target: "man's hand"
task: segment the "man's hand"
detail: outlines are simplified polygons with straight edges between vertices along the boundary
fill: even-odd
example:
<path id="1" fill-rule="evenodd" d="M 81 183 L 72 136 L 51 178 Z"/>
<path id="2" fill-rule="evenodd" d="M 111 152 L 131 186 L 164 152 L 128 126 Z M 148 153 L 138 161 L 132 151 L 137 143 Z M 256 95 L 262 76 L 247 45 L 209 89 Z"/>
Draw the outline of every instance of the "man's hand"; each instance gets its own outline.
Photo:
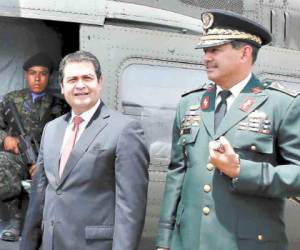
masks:
<path id="1" fill-rule="evenodd" d="M 225 137 L 220 137 L 219 142 L 214 141 L 210 142 L 209 145 L 209 150 L 210 156 L 209 161 L 224 174 L 232 178 L 236 178 L 239 177 L 240 170 L 239 157 L 235 152 L 229 142 Z M 222 145 L 215 146 L 219 143 Z"/>
<path id="2" fill-rule="evenodd" d="M 169 250 L 169 248 L 157 248 L 157 250 Z"/>
<path id="3" fill-rule="evenodd" d="M 9 136 L 5 137 L 3 145 L 4 145 L 4 147 L 5 151 L 12 152 L 16 154 L 19 154 L 20 153 L 18 143 L 19 145 L 19 139 L 16 137 Z"/>
<path id="4" fill-rule="evenodd" d="M 36 172 L 36 165 L 35 164 L 30 167 L 29 172 L 31 178 L 32 180 Z"/>

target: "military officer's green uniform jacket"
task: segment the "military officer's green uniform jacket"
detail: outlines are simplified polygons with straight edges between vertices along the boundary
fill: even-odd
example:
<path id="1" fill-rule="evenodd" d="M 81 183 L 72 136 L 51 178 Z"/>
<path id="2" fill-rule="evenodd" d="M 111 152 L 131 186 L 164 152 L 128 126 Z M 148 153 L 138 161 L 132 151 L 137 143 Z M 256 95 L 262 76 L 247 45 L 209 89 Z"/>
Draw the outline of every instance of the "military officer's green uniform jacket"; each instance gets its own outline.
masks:
<path id="1" fill-rule="evenodd" d="M 19 194 L 21 190 L 21 180 L 24 175 L 24 163 L 22 157 L 18 155 L 4 151 L 3 146 L 3 141 L 5 137 L 9 135 L 14 136 L 19 136 L 18 132 L 11 128 L 5 118 L 5 106 L 8 100 L 14 102 L 18 111 L 26 133 L 32 138 L 34 138 L 39 144 L 44 125 L 49 121 L 66 112 L 67 107 L 64 101 L 46 92 L 44 96 L 40 97 L 33 102 L 32 96 L 28 88 L 22 90 L 14 91 L 9 93 L 3 97 L 0 103 L 0 143 L 1 147 L 0 154 L 0 199 L 3 200 L 13 197 Z"/>
<path id="2" fill-rule="evenodd" d="M 235 100 L 215 133 L 214 124 L 215 86 L 192 92 L 184 96 L 179 105 L 174 123 L 171 161 L 166 180 L 166 184 L 160 219 L 156 245 L 174 250 L 287 250 L 287 241 L 283 216 L 286 197 L 300 194 L 300 99 L 297 94 L 285 89 L 280 85 L 275 83 L 263 84 L 253 76 L 250 81 Z M 239 179 L 235 182 L 208 163 L 208 143 L 224 135 L 239 154 L 241 167 Z"/>

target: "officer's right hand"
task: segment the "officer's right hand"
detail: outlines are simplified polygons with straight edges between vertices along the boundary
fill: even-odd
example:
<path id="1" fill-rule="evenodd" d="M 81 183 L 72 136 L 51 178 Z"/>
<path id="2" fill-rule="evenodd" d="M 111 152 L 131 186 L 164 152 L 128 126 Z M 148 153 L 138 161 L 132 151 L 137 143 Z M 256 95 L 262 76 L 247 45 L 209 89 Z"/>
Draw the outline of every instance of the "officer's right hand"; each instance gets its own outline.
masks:
<path id="1" fill-rule="evenodd" d="M 216 141 L 211 141 L 209 144 L 209 162 L 211 163 L 223 173 L 229 177 L 232 178 L 238 178 L 240 173 L 240 164 L 239 155 L 235 153 L 234 149 L 233 148 L 230 143 L 225 137 L 221 136 L 218 143 L 221 145 L 216 147 Z"/>
<path id="2" fill-rule="evenodd" d="M 5 151 L 14 152 L 12 153 L 18 154 L 20 153 L 18 143 L 19 145 L 19 139 L 16 137 L 9 136 L 5 137 L 3 145 L 4 145 L 4 146 Z"/>

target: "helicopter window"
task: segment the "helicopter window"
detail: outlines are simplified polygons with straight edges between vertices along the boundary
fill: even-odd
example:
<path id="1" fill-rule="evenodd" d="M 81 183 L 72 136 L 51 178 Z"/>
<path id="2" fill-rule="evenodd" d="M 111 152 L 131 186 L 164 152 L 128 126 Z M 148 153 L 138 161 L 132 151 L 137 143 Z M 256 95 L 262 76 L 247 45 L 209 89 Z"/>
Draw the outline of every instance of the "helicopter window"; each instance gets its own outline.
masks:
<path id="1" fill-rule="evenodd" d="M 205 70 L 199 70 L 199 66 L 192 68 L 179 67 L 178 64 L 172 66 L 141 64 L 130 64 L 124 71 L 121 77 L 120 86 L 120 92 L 121 108 L 125 114 L 135 117 L 141 120 L 148 141 L 152 165 L 161 166 L 167 166 L 169 162 L 173 121 L 175 114 L 177 105 L 181 97 L 184 92 L 200 86 L 202 82 L 207 81 Z"/>

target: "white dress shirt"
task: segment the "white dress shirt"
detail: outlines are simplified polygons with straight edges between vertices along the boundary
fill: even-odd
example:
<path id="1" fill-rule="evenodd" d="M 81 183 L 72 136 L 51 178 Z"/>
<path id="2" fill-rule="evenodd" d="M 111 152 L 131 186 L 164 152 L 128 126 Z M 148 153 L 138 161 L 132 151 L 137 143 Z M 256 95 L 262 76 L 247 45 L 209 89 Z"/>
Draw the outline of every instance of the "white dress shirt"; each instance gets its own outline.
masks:
<path id="1" fill-rule="evenodd" d="M 83 121 L 80 125 L 78 133 L 76 138 L 75 145 L 82 133 L 91 119 L 100 104 L 100 98 L 95 105 L 90 109 L 80 114 L 80 116 L 83 120 Z M 65 133 L 62 146 L 60 151 L 62 152 L 62 150 L 64 147 L 69 137 L 73 126 L 73 122 L 72 122 L 75 115 L 73 111 L 72 110 L 71 117 L 69 120 Z"/>
<path id="2" fill-rule="evenodd" d="M 251 71 L 248 76 L 243 80 L 238 83 L 228 90 L 232 91 L 231 92 L 231 95 L 226 99 L 227 103 L 227 111 L 229 110 L 232 105 L 234 101 L 246 85 L 249 81 L 252 75 Z M 217 84 L 216 95 L 215 108 L 221 101 L 221 97 L 219 94 L 223 89 L 219 86 Z"/>

